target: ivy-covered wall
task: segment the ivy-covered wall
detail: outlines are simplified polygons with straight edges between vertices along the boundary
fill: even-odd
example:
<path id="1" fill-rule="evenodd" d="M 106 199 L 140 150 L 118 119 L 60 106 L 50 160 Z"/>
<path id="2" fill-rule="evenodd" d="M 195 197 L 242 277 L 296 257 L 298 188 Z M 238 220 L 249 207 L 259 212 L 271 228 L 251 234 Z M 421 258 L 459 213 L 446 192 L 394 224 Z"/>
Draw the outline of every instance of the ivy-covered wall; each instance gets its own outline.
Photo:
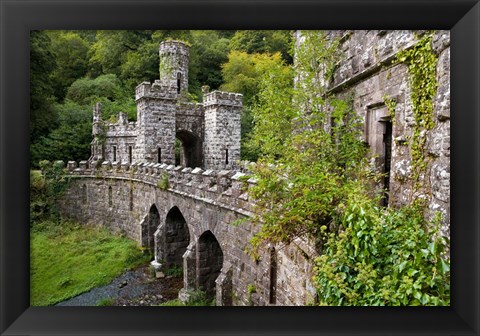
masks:
<path id="1" fill-rule="evenodd" d="M 327 36 L 340 39 L 340 57 L 329 85 L 330 92 L 346 97 L 353 97 L 353 108 L 364 121 L 363 130 L 365 144 L 369 147 L 372 158 L 372 166 L 381 172 L 389 160 L 388 205 L 395 206 L 410 203 L 413 199 L 423 198 L 427 201 L 429 212 L 427 217 L 439 211 L 444 215 L 442 231 L 449 235 L 450 198 L 450 31 L 372 30 L 360 31 L 329 31 Z M 389 137 L 387 126 L 391 122 L 391 150 L 390 157 L 385 158 L 385 138 Z"/>

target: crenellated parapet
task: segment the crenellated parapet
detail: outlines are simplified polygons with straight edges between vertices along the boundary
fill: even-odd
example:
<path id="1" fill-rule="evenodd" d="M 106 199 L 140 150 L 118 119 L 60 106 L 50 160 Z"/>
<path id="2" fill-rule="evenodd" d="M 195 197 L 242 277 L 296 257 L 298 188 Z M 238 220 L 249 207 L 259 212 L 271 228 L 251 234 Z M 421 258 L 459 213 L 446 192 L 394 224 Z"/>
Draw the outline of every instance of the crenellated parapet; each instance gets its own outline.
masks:
<path id="1" fill-rule="evenodd" d="M 227 106 L 242 107 L 243 101 L 243 95 L 239 93 L 235 93 L 218 91 L 214 91 L 209 93 L 205 93 L 203 97 L 203 103 L 205 107 L 213 105 L 220 105 Z"/>
<path id="2" fill-rule="evenodd" d="M 227 170 L 204 170 L 200 168 L 194 168 L 155 163 L 137 162 L 131 163 L 125 162 L 95 161 L 82 161 L 78 164 L 74 161 L 68 161 L 67 166 L 68 176 L 75 178 L 92 178 L 103 179 L 107 178 L 130 181 L 137 181 L 152 185 L 164 190 L 220 206 L 247 216 L 252 216 L 254 208 L 254 203 L 248 192 L 256 183 L 255 179 L 242 172 Z"/>
<path id="3" fill-rule="evenodd" d="M 105 122 L 106 129 L 106 133 L 107 137 L 118 137 L 118 136 L 122 137 L 137 136 L 137 122 L 129 122 L 126 112 L 119 112 L 118 116 L 114 122 Z"/>
<path id="4" fill-rule="evenodd" d="M 170 100 L 174 100 L 178 99 L 178 95 L 176 87 L 171 85 L 168 85 L 158 80 L 153 83 L 147 82 L 143 82 L 136 87 L 135 96 L 136 101 L 137 101 L 143 98 L 148 98 Z"/>

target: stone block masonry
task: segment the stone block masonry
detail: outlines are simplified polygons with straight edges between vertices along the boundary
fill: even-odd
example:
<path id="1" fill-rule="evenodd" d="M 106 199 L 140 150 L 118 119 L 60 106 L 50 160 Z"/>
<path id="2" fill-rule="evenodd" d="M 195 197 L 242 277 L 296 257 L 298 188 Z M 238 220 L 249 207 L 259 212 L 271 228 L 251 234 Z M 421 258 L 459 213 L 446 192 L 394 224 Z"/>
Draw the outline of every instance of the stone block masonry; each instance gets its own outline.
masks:
<path id="1" fill-rule="evenodd" d="M 425 130 L 426 144 L 425 161 L 428 165 L 419 178 L 424 186 L 421 190 L 416 190 L 415 185 L 414 169 L 412 161 L 412 141 L 415 125 L 412 98 L 412 91 L 409 80 L 411 74 L 406 64 L 397 60 L 398 52 L 413 48 L 425 31 L 397 30 L 393 31 L 381 30 L 365 30 L 361 31 L 327 31 L 327 37 L 340 38 L 340 59 L 328 88 L 330 92 L 343 97 L 353 97 L 353 109 L 363 120 L 364 141 L 371 151 L 372 162 L 378 172 L 384 172 L 388 177 L 376 188 L 388 190 L 388 195 L 384 205 L 401 206 L 410 202 L 416 198 L 425 198 L 430 206 L 428 216 L 432 216 L 436 212 L 440 212 L 443 216 L 442 232 L 449 237 L 450 213 L 450 35 L 449 31 L 435 31 L 430 45 L 437 58 L 436 69 L 436 78 L 437 86 L 436 95 L 433 99 L 433 129 Z M 394 101 L 394 110 L 389 112 L 388 100 Z M 301 32 L 297 32 L 299 43 L 301 43 Z"/>
<path id="2" fill-rule="evenodd" d="M 216 297 L 218 305 L 303 305 L 314 300 L 314 292 L 310 286 L 311 269 L 307 261 L 299 251 L 280 249 L 274 255 L 280 285 L 277 291 L 276 278 L 271 277 L 269 272 L 272 256 L 267 250 L 260 260 L 255 261 L 244 252 L 249 240 L 257 230 L 248 220 L 255 205 L 248 195 L 248 190 L 256 182 L 252 179 L 243 180 L 244 173 L 227 170 L 218 171 L 161 164 L 146 163 L 136 164 L 104 162 L 100 165 L 83 161 L 78 165 L 73 161 L 67 163 L 69 188 L 58 203 L 61 213 L 79 222 L 105 226 L 113 232 L 122 233 L 153 252 L 155 261 L 165 268 L 176 266 L 185 267 L 184 292 L 198 288 L 206 290 L 211 297 Z M 246 222 L 239 225 L 234 222 L 247 217 Z M 257 288 L 255 293 L 249 292 L 248 286 Z M 275 302 L 269 300 L 274 290 Z"/>
<path id="3" fill-rule="evenodd" d="M 165 41 L 160 44 L 160 78 L 152 83 L 144 82 L 137 86 L 135 93 L 137 108 L 137 121 L 134 123 L 127 120 L 125 113 L 120 113 L 116 122 L 112 123 L 101 120 L 100 105 L 94 111 L 92 154 L 91 160 L 118 162 L 145 162 L 181 165 L 193 168 L 200 167 L 207 169 L 235 169 L 240 159 L 240 117 L 242 109 L 242 94 L 216 91 L 209 93 L 207 88 L 204 92 L 203 103 L 189 103 L 186 98 L 188 94 L 188 77 L 189 47 L 180 41 Z M 181 141 L 180 157 L 176 157 L 176 140 Z"/>

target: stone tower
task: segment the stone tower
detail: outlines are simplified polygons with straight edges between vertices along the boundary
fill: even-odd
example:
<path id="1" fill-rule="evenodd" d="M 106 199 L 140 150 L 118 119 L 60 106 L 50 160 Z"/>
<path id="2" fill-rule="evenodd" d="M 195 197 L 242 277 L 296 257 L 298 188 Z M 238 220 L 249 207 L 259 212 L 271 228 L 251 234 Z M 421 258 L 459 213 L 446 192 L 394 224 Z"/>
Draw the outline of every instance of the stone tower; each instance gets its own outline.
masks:
<path id="1" fill-rule="evenodd" d="M 240 160 L 240 138 L 241 134 L 240 125 L 240 119 L 242 108 L 242 95 L 237 93 L 232 93 L 215 91 L 210 93 L 205 93 L 203 101 L 205 113 L 204 163 L 206 169 L 235 169 L 238 161 Z"/>
<path id="2" fill-rule="evenodd" d="M 170 40 L 161 42 L 159 51 L 160 63 L 159 69 L 160 73 L 160 81 L 167 86 L 175 87 L 178 94 L 183 94 L 188 92 L 188 76 L 189 54 L 189 48 L 184 42 Z"/>
<path id="3" fill-rule="evenodd" d="M 103 123 L 101 117 L 101 103 L 96 103 L 93 109 L 93 116 L 92 131 L 93 139 L 91 143 L 91 150 L 92 156 L 91 154 L 90 160 L 96 161 L 105 159 L 105 144 L 103 140 L 101 140 L 105 138 L 105 131 L 102 126 Z"/>
<path id="4" fill-rule="evenodd" d="M 136 90 L 137 114 L 137 124 L 138 134 L 135 151 L 137 160 L 159 163 L 175 164 L 176 113 L 178 100 L 180 96 L 188 92 L 188 77 L 189 47 L 181 41 L 162 41 L 159 48 L 160 62 L 160 79 L 151 84 L 146 82 L 139 85 Z"/>
<path id="5" fill-rule="evenodd" d="M 188 102 L 188 78 L 189 48 L 185 43 L 178 41 L 163 41 L 159 47 L 160 62 L 159 71 L 160 78 L 153 83 L 144 82 L 136 87 L 135 97 L 137 106 L 137 122 L 128 122 L 125 113 L 120 113 L 117 121 L 113 122 L 101 121 L 99 105 L 94 109 L 92 153 L 91 159 L 115 162 L 136 162 L 163 163 L 170 165 L 181 165 L 193 168 L 198 167 L 206 169 L 235 169 L 240 157 L 240 116 L 242 108 L 242 94 L 215 91 L 210 93 L 205 89 L 203 103 Z M 175 158 L 177 138 L 181 144 L 179 157 Z"/>

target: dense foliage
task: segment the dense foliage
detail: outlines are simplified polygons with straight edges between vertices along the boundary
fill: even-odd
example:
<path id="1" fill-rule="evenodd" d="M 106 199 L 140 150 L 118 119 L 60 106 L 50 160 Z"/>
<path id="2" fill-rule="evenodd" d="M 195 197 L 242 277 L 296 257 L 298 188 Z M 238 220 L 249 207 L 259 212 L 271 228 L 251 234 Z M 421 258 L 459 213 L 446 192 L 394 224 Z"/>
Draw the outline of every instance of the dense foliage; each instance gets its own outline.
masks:
<path id="1" fill-rule="evenodd" d="M 258 183 L 251 192 L 257 202 L 255 222 L 262 225 L 253 239 L 248 251 L 257 258 L 265 245 L 272 244 L 279 246 L 294 243 L 296 237 L 306 237 L 315 242 L 321 256 L 316 259 L 315 278 L 319 303 L 325 305 L 448 305 L 450 292 L 448 248 L 448 241 L 438 233 L 439 218 L 428 222 L 424 218 L 425 203 L 415 202 L 399 209 L 381 207 L 378 199 L 383 196 L 372 194 L 372 183 L 379 178 L 372 170 L 366 158 L 367 150 L 361 140 L 361 129 L 348 97 L 339 98 L 328 94 L 326 88 L 338 58 L 338 40 L 325 36 L 322 32 L 307 31 L 303 36 L 305 40 L 296 51 L 295 71 L 301 80 L 294 86 L 280 74 L 287 74 L 288 70 L 270 69 L 262 77 L 258 102 L 253 111 L 254 129 L 249 145 L 257 149 L 262 155 L 253 170 Z"/>
<path id="2" fill-rule="evenodd" d="M 290 31 L 242 31 L 182 30 L 116 31 L 33 31 L 31 35 L 31 120 L 30 124 L 31 156 L 31 167 L 38 168 L 39 160 L 83 160 L 89 157 L 91 114 L 93 105 L 97 102 L 102 102 L 103 119 L 125 111 L 131 121 L 136 119 L 136 106 L 134 100 L 134 87 L 144 81 L 153 82 L 159 75 L 159 43 L 164 40 L 173 39 L 184 41 L 190 46 L 189 81 L 189 97 L 196 102 L 202 99 L 201 86 L 208 85 L 212 91 L 219 88 L 242 93 L 245 97 L 242 119 L 242 159 L 255 160 L 256 156 L 243 145 L 250 131 L 252 122 L 250 107 L 258 90 L 258 77 L 268 63 L 275 63 L 282 59 L 291 63 L 290 51 L 292 35 Z"/>

